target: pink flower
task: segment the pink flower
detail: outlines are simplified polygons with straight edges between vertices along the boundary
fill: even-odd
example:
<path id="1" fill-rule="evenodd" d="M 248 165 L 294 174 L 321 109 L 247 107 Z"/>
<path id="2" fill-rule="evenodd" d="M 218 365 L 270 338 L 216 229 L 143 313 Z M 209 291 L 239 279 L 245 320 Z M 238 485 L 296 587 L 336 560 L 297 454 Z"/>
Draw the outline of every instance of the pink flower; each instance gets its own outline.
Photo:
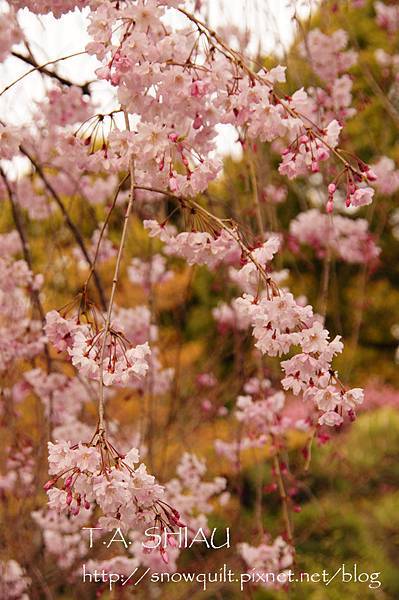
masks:
<path id="1" fill-rule="evenodd" d="M 338 414 L 339 413 L 333 411 L 329 411 L 329 412 L 324 413 L 318 420 L 319 425 L 326 425 L 330 427 L 342 425 L 343 420 L 342 416 Z"/>
<path id="2" fill-rule="evenodd" d="M 329 386 L 325 389 L 321 389 L 317 391 L 314 395 L 314 400 L 320 410 L 328 412 L 333 410 L 340 404 L 341 400 L 341 396 L 333 386 Z"/>
<path id="3" fill-rule="evenodd" d="M 326 129 L 326 135 L 325 137 L 328 144 L 334 148 L 338 145 L 338 141 L 340 133 L 342 129 L 342 127 L 338 122 L 337 120 L 332 120 L 329 124 Z"/>
<path id="4" fill-rule="evenodd" d="M 56 347 L 58 351 L 62 352 L 70 348 L 73 342 L 74 334 L 80 330 L 80 326 L 72 320 L 63 318 L 57 311 L 53 310 L 47 313 L 46 318 L 45 332 L 50 342 Z"/>
<path id="5" fill-rule="evenodd" d="M 359 188 L 350 196 L 348 200 L 349 204 L 356 207 L 365 206 L 371 204 L 374 194 L 374 189 L 367 187 Z"/>
<path id="6" fill-rule="evenodd" d="M 364 393 L 363 389 L 359 388 L 353 388 L 345 393 L 342 400 L 342 404 L 347 411 L 353 410 L 359 405 L 363 403 L 364 399 Z"/>
<path id="7" fill-rule="evenodd" d="M 98 451 L 94 447 L 90 447 L 83 445 L 80 443 L 74 453 L 74 465 L 82 471 L 90 471 L 94 472 L 97 471 L 100 465 L 100 457 Z"/>

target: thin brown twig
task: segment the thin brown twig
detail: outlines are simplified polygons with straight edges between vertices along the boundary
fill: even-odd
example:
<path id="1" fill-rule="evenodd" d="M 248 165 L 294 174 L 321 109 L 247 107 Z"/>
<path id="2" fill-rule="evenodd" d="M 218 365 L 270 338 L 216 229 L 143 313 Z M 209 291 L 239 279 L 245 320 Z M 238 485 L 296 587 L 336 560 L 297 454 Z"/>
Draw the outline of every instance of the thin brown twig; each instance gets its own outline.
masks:
<path id="1" fill-rule="evenodd" d="M 90 270 L 84 285 L 84 294 L 87 289 L 88 284 L 90 280 L 93 275 L 101 244 L 105 231 L 110 219 L 112 213 L 115 207 L 117 199 L 121 190 L 123 185 L 129 177 L 131 175 L 127 174 L 119 183 L 115 193 L 110 207 L 101 229 L 95 252 Z"/>
<path id="2" fill-rule="evenodd" d="M 81 89 L 83 94 L 91 95 L 89 84 L 93 82 L 87 82 L 83 84 L 75 83 L 53 71 L 46 68 L 46 65 L 39 65 L 32 55 L 26 56 L 16 51 L 12 51 L 11 55 L 28 64 L 32 66 L 36 70 L 47 76 L 56 80 L 63 85 L 69 87 L 77 87 Z"/>
<path id="3" fill-rule="evenodd" d="M 74 57 L 86 54 L 86 51 L 81 51 L 76 53 L 75 53 L 56 59 L 47 62 L 41 65 L 36 66 L 26 72 L 19 77 L 10 84 L 5 87 L 0 93 L 0 97 L 5 93 L 11 88 L 18 83 L 27 76 L 32 73 L 37 71 L 41 71 L 48 66 Z"/>
<path id="4" fill-rule="evenodd" d="M 103 367 L 106 345 L 111 323 L 112 313 L 116 290 L 118 282 L 121 261 L 126 240 L 128 223 L 134 202 L 135 198 L 135 166 L 133 154 L 131 155 L 129 162 L 130 186 L 130 192 L 129 199 L 124 218 L 124 221 L 120 243 L 116 261 L 110 297 L 104 329 L 100 358 L 99 404 L 98 408 L 99 412 L 99 417 L 98 432 L 99 438 L 105 434 L 104 405 L 104 392 Z M 125 121 L 127 130 L 130 130 L 128 116 L 125 110 Z"/>
<path id="5" fill-rule="evenodd" d="M 277 451 L 273 459 L 274 463 L 274 467 L 276 475 L 278 487 L 283 509 L 283 516 L 285 524 L 286 530 L 287 540 L 292 547 L 293 543 L 293 531 L 291 522 L 289 509 L 288 502 L 288 496 L 286 492 L 284 483 L 281 471 L 279 454 Z"/>

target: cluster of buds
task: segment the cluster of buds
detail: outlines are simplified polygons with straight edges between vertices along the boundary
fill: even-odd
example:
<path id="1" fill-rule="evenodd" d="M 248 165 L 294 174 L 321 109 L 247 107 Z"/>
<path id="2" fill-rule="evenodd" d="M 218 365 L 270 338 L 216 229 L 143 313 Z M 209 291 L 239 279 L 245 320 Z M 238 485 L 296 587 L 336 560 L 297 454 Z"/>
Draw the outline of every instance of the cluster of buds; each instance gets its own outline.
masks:
<path id="1" fill-rule="evenodd" d="M 368 184 L 376 181 L 377 177 L 373 170 L 364 162 L 357 159 L 357 164 L 358 170 L 353 169 L 349 164 L 338 176 L 328 187 L 328 199 L 326 209 L 328 213 L 332 213 L 334 206 L 334 195 L 337 190 L 337 184 L 342 176 L 346 176 L 346 199 L 345 203 L 347 207 L 359 207 L 371 204 L 374 194 L 374 190 Z"/>
<path id="2" fill-rule="evenodd" d="M 279 172 L 291 179 L 299 175 L 304 175 L 308 170 L 312 173 L 316 173 L 320 171 L 320 162 L 326 161 L 329 157 L 329 150 L 321 140 L 310 130 L 305 134 L 299 135 L 282 153 L 283 160 L 279 168 Z"/>

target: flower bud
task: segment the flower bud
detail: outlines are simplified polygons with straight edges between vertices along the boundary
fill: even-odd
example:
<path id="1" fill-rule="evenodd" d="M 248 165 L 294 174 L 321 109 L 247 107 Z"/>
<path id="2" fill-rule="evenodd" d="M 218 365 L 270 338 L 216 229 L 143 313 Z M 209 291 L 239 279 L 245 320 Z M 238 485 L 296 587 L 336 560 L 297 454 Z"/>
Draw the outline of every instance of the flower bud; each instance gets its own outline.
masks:
<path id="1" fill-rule="evenodd" d="M 47 491 L 53 487 L 55 485 L 56 481 L 55 479 L 51 479 L 47 481 L 43 487 L 45 491 Z"/>

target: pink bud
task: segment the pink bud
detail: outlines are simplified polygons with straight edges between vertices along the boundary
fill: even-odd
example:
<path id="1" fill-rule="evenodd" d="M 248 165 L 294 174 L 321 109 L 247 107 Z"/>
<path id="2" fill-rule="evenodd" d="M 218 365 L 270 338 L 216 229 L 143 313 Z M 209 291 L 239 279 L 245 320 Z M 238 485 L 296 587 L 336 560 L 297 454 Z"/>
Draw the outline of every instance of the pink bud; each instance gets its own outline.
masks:
<path id="1" fill-rule="evenodd" d="M 317 157 L 319 161 L 324 161 L 328 159 L 329 157 L 329 152 L 324 148 L 319 148 L 317 152 Z"/>
<path id="2" fill-rule="evenodd" d="M 329 199 L 327 203 L 326 208 L 327 213 L 331 214 L 333 212 L 334 208 L 334 204 L 332 199 Z"/>
<path id="3" fill-rule="evenodd" d="M 350 419 L 352 422 L 356 420 L 356 416 L 355 412 L 351 409 L 348 411 L 348 415 Z"/>
<path id="4" fill-rule="evenodd" d="M 318 441 L 320 445 L 324 445 L 325 444 L 330 440 L 330 436 L 328 434 L 324 433 L 319 433 L 318 436 Z"/>
<path id="5" fill-rule="evenodd" d="M 203 121 L 201 116 L 197 114 L 193 122 L 193 128 L 196 130 L 200 128 L 202 126 L 203 122 Z"/>
<path id="6" fill-rule="evenodd" d="M 314 160 L 311 164 L 311 171 L 312 173 L 316 173 L 320 171 L 319 166 L 317 162 L 315 161 Z"/>
<path id="7" fill-rule="evenodd" d="M 333 195 L 336 191 L 336 189 L 337 189 L 335 184 L 334 183 L 330 183 L 328 187 L 328 191 L 329 195 Z"/>
<path id="8" fill-rule="evenodd" d="M 57 480 L 51 479 L 50 480 L 46 482 L 46 483 L 43 487 L 45 491 L 47 491 L 53 487 L 55 485 L 56 481 Z"/>
<path id="9" fill-rule="evenodd" d="M 71 491 L 69 491 L 67 495 L 67 497 L 66 501 L 67 505 L 70 505 L 72 502 L 73 497 Z"/>
<path id="10" fill-rule="evenodd" d="M 169 140 L 175 143 L 176 141 L 177 143 L 178 138 L 178 134 L 174 132 L 168 135 Z"/>
<path id="11" fill-rule="evenodd" d="M 274 482 L 268 485 L 263 488 L 264 493 L 272 493 L 276 491 L 278 486 L 277 487 L 277 483 Z"/>
<path id="12" fill-rule="evenodd" d="M 65 480 L 65 488 L 67 488 L 71 487 L 72 482 L 74 477 L 70 476 Z"/>
<path id="13" fill-rule="evenodd" d="M 90 504 L 86 499 L 84 502 L 84 508 L 87 510 L 91 509 L 90 508 Z"/>
<path id="14" fill-rule="evenodd" d="M 176 541 L 173 537 L 169 537 L 168 535 L 167 541 L 169 546 L 174 547 L 178 546 Z"/>
<path id="15" fill-rule="evenodd" d="M 281 462 L 280 465 L 281 472 L 282 474 L 286 474 L 288 472 L 287 470 L 287 466 L 285 462 Z"/>
<path id="16" fill-rule="evenodd" d="M 95 72 L 98 78 L 98 79 L 105 80 L 109 79 L 111 74 L 111 71 L 109 67 L 108 66 L 104 66 L 97 69 Z"/>
<path id="17" fill-rule="evenodd" d="M 201 404 L 203 410 L 206 412 L 208 412 L 212 410 L 212 406 L 213 406 L 210 400 L 209 399 L 205 399 L 204 401 L 203 399 L 202 406 Z"/>
<path id="18" fill-rule="evenodd" d="M 112 84 L 116 86 L 119 85 L 120 81 L 120 75 L 119 73 L 115 73 L 111 75 L 111 79 L 110 80 Z"/>
<path id="19" fill-rule="evenodd" d="M 190 90 L 192 98 L 193 97 L 198 97 L 199 95 L 199 86 L 197 81 L 194 81 L 191 85 Z"/>
<path id="20" fill-rule="evenodd" d="M 169 187 L 172 192 L 176 192 L 178 191 L 178 187 L 176 178 L 173 176 L 169 178 Z"/>
<path id="21" fill-rule="evenodd" d="M 197 81 L 193 81 L 190 87 L 190 93 L 192 97 L 198 97 L 200 98 L 204 96 L 207 90 L 207 85 L 205 84 L 200 80 L 195 80 Z"/>
<path id="22" fill-rule="evenodd" d="M 166 564 L 170 563 L 169 562 L 168 554 L 167 553 L 163 547 L 160 547 L 160 551 L 162 559 L 165 563 Z"/>

